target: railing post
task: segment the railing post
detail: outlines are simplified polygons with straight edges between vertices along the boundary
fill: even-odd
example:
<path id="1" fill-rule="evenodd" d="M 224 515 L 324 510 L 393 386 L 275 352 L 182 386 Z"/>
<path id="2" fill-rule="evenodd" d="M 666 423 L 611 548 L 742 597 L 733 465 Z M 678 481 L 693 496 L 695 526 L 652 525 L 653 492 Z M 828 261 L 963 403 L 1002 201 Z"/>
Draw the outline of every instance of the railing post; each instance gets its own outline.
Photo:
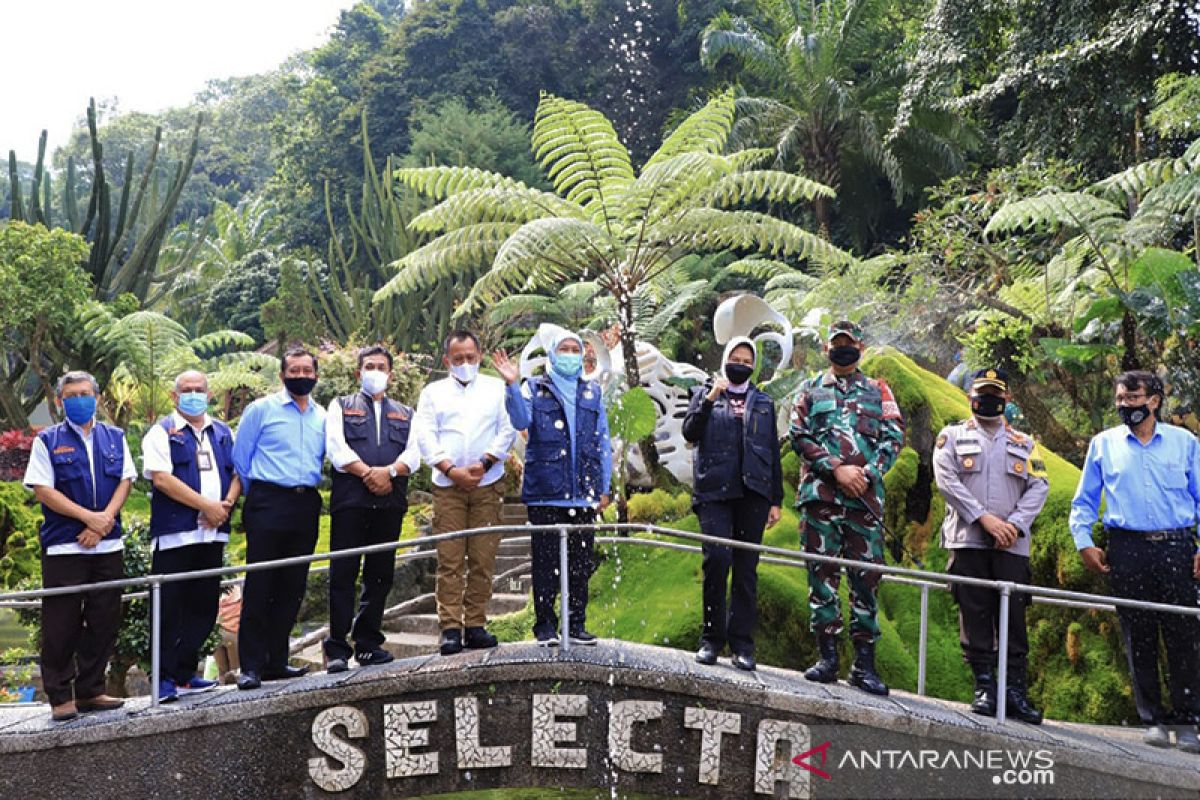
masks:
<path id="1" fill-rule="evenodd" d="M 919 648 L 917 691 L 918 696 L 923 696 L 925 692 L 927 649 L 927 634 L 929 587 L 928 583 L 921 586 L 920 607 Z"/>
<path id="2" fill-rule="evenodd" d="M 561 603 L 560 626 L 561 630 L 560 647 L 563 652 L 569 652 L 570 648 L 569 631 L 569 592 L 568 563 L 568 532 L 566 528 L 560 528 L 559 532 L 560 538 L 560 563 L 559 567 L 560 577 L 560 589 Z"/>
<path id="3" fill-rule="evenodd" d="M 161 620 L 161 582 L 156 578 L 152 578 L 150 595 L 151 609 L 151 627 L 150 634 L 151 662 L 150 689 L 151 707 L 157 707 L 159 703 L 159 692 L 161 665 L 159 644 Z"/>
<path id="4" fill-rule="evenodd" d="M 1001 584 L 998 657 L 996 691 L 996 720 L 1002 724 L 1006 719 L 1006 702 L 1008 677 L 1007 670 L 1009 622 L 1009 610 L 1011 599 L 1011 583 L 1005 582 Z"/>

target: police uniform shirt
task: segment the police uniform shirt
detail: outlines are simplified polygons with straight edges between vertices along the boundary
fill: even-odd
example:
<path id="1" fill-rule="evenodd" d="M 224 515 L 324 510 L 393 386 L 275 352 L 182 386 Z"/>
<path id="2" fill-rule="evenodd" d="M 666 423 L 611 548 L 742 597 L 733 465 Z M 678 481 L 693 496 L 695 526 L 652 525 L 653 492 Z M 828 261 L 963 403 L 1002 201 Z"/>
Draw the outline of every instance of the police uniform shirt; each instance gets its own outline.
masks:
<path id="1" fill-rule="evenodd" d="M 937 438 L 933 459 L 935 481 L 946 502 L 946 513 L 942 529 L 943 545 L 948 548 L 991 548 L 996 540 L 977 521 L 988 512 L 1016 526 L 1023 534 L 1006 551 L 1028 557 L 1032 524 L 1046 501 L 1049 486 L 1040 450 L 1032 438 L 1003 423 L 990 432 L 973 418 L 945 428 Z"/>
<path id="2" fill-rule="evenodd" d="M 36 486 L 47 486 L 53 489 L 56 481 L 51 457 L 40 437 L 35 437 L 33 443 L 27 468 L 23 482 L 25 486 L 31 489 Z M 123 541 L 119 538 L 103 539 L 93 548 L 86 548 L 77 542 L 53 545 L 46 549 L 46 555 L 96 555 L 123 550 Z M 79 435 L 84 444 L 89 468 L 94 469 L 92 429 L 85 433 L 83 429 L 68 420 L 67 424 Z M 137 476 L 136 468 L 128 444 L 127 437 L 123 437 L 124 449 L 124 456 L 121 480 L 134 480 Z M 95 481 L 93 481 L 93 492 L 95 492 Z"/>
<path id="3" fill-rule="evenodd" d="M 200 480 L 199 494 L 206 499 L 219 501 L 223 499 L 220 476 L 212 445 L 212 421 L 206 414 L 198 430 L 176 411 L 171 414 L 172 425 L 176 430 L 187 432 L 197 439 L 197 458 Z M 151 426 L 143 438 L 143 477 L 152 481 L 154 472 L 174 473 L 168 433 L 159 423 Z M 200 513 L 197 511 L 197 526 L 194 530 L 152 537 L 155 549 L 170 549 L 189 545 L 228 541 L 228 534 L 202 524 Z"/>

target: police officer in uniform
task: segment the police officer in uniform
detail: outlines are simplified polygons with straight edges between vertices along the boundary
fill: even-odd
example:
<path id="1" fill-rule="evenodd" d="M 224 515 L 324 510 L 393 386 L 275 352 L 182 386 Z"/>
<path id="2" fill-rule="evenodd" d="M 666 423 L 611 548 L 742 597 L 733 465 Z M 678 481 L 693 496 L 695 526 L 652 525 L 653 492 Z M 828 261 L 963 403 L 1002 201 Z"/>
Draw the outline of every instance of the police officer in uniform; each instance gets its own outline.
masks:
<path id="1" fill-rule="evenodd" d="M 950 554 L 947 569 L 951 575 L 1028 584 L 1031 578 L 1029 559 L 1032 524 L 1048 497 L 1048 481 L 1039 448 L 1032 438 L 1012 428 L 1003 415 L 1010 398 L 1006 372 L 1000 368 L 975 371 L 969 394 L 973 417 L 943 429 L 936 440 L 933 462 L 935 481 L 947 504 L 941 541 Z M 994 717 L 998 702 L 995 679 L 1000 625 L 1000 595 L 995 589 L 956 584 L 951 590 L 959 606 L 960 641 L 965 660 L 974 674 L 975 688 L 972 712 Z M 1008 715 L 1036 726 L 1043 717 L 1027 698 L 1027 639 L 1025 612 L 1031 596 L 1018 594 L 1009 603 L 1006 710 Z"/>
<path id="2" fill-rule="evenodd" d="M 852 322 L 840 321 L 830 327 L 824 349 L 832 365 L 828 371 L 803 383 L 794 399 L 789 434 L 793 448 L 801 456 L 802 468 L 796 501 L 801 517 L 800 537 L 806 552 L 876 563 L 883 563 L 883 536 L 881 524 L 884 496 L 883 477 L 896 460 L 904 441 L 904 422 L 887 382 L 866 377 L 857 367 L 864 346 L 861 328 Z M 820 659 L 804 673 L 807 679 L 828 684 L 837 680 L 838 670 L 837 638 L 844 628 L 838 600 L 840 566 L 812 562 L 808 564 L 811 626 L 817 637 Z M 874 669 L 874 646 L 880 634 L 877 618 L 876 590 L 881 574 L 875 571 L 848 569 L 851 609 L 851 633 L 856 657 L 847 682 L 871 694 L 886 695 L 889 690 Z"/>
<path id="3" fill-rule="evenodd" d="M 415 437 L 410 437 L 413 409 L 386 397 L 393 366 L 393 355 L 381 346 L 369 346 L 358 351 L 358 372 L 362 391 L 339 398 L 329 406 L 326 419 L 326 449 L 334 468 L 331 495 L 331 552 L 398 540 L 407 506 L 407 478 L 421 466 Z M 384 606 L 394 578 L 395 552 L 389 551 L 330 560 L 330 634 L 323 644 L 329 673 L 345 672 L 352 653 L 360 666 L 391 662 L 393 655 L 381 647 L 385 640 L 381 628 Z M 363 564 L 361 596 L 354 614 L 354 592 L 361 560 Z M 347 641 L 348 635 L 354 639 L 353 649 Z"/>

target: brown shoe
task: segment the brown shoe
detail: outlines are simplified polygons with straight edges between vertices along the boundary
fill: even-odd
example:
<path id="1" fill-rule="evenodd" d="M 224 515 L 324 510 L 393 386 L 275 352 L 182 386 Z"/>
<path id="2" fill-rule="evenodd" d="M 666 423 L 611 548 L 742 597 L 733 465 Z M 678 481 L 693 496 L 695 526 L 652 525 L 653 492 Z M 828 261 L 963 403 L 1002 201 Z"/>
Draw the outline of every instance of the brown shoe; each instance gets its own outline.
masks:
<path id="1" fill-rule="evenodd" d="M 79 714 L 74 699 L 58 705 L 52 706 L 52 720 L 56 722 L 66 721 L 77 718 Z"/>
<path id="2" fill-rule="evenodd" d="M 102 694 L 95 697 L 86 699 L 78 699 L 77 704 L 79 712 L 107 711 L 121 708 L 124 704 L 124 700 Z"/>

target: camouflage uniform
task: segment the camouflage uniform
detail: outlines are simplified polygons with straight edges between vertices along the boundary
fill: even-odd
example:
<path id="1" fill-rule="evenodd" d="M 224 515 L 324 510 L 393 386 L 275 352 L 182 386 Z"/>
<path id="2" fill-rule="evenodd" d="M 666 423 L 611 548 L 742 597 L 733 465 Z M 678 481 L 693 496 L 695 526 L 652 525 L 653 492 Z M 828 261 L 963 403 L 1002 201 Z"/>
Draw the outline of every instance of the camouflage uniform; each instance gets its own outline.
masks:
<path id="1" fill-rule="evenodd" d="M 878 563 L 883 563 L 883 530 L 868 508 L 882 517 L 884 494 L 883 475 L 891 468 L 904 442 L 904 422 L 891 392 L 885 381 L 872 379 L 857 371 L 839 379 L 831 371 L 802 383 L 793 402 L 789 432 L 792 445 L 803 461 L 796 502 L 801 514 L 801 541 L 806 552 Z M 809 563 L 811 626 L 815 633 L 837 636 L 844 626 L 838 598 L 840 568 L 836 565 Z M 851 638 L 872 643 L 879 637 L 875 591 L 881 576 L 878 572 L 848 569 L 852 611 Z M 871 486 L 862 498 L 851 498 L 840 490 L 833 471 L 842 464 L 863 466 Z"/>

